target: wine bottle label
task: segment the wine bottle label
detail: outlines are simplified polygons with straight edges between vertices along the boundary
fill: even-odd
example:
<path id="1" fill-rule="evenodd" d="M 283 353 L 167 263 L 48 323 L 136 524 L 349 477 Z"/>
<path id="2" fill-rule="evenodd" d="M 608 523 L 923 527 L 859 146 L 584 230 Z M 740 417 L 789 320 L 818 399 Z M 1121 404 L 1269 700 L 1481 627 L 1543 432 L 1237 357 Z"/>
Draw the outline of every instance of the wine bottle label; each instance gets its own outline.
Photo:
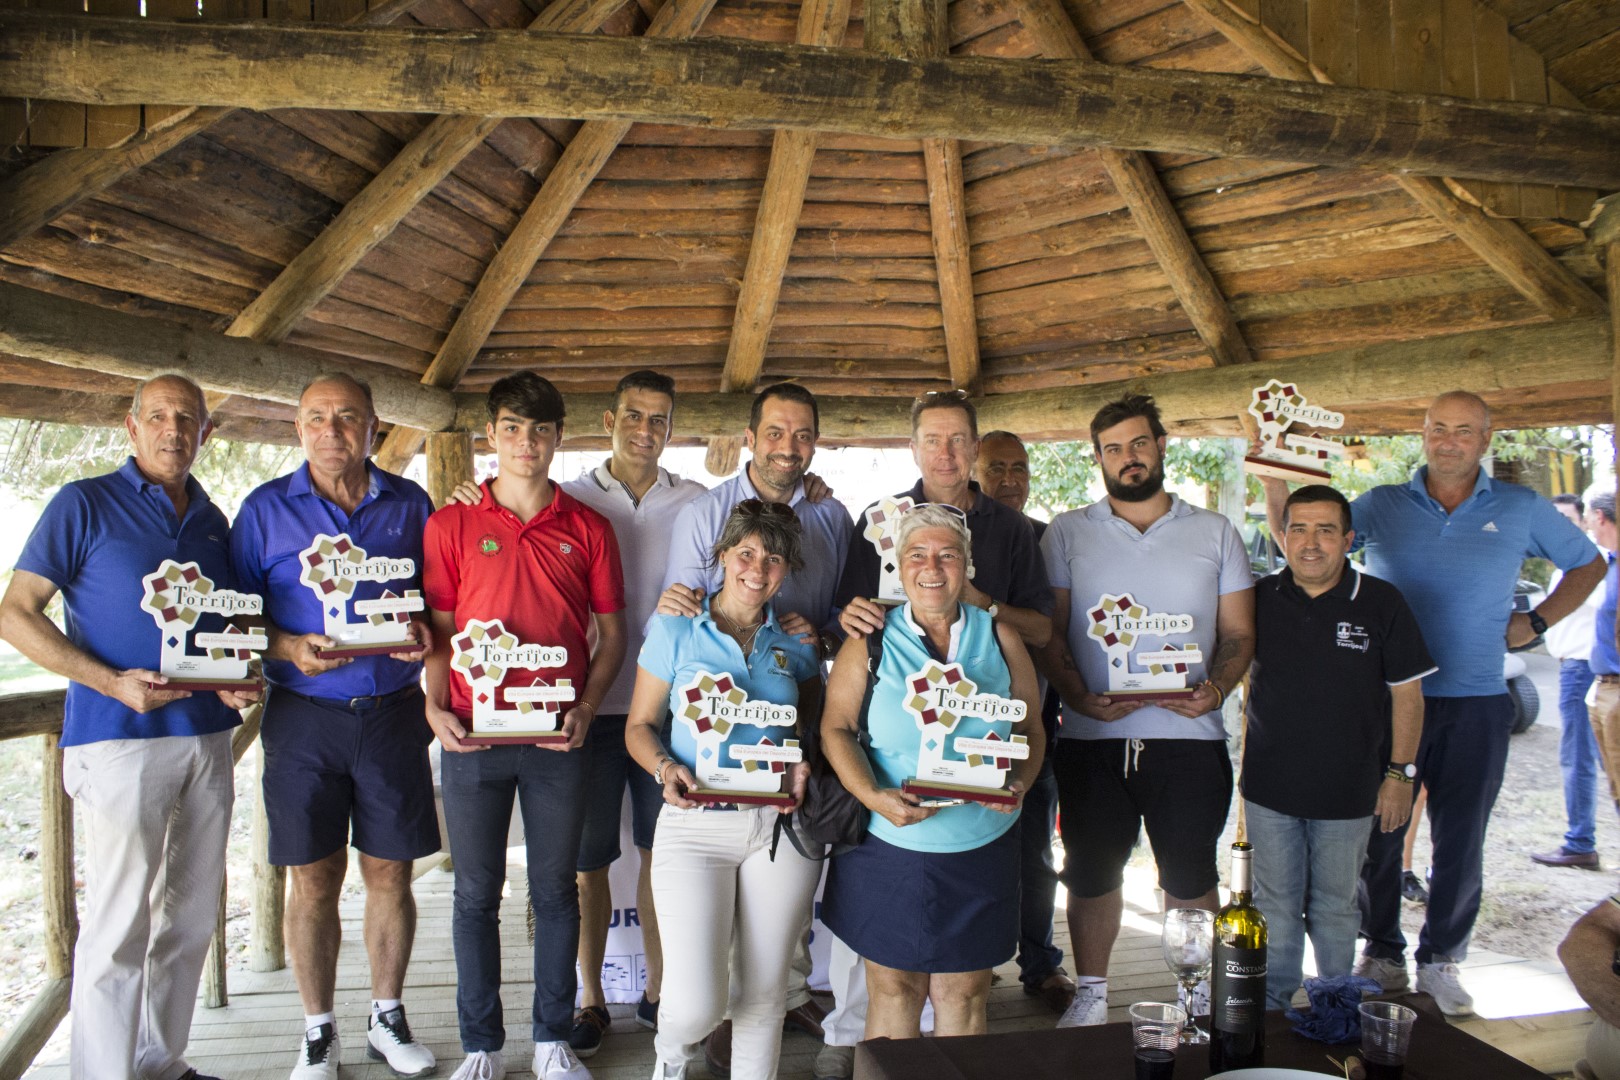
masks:
<path id="1" fill-rule="evenodd" d="M 1266 950 L 1234 948 L 1216 941 L 1212 974 L 1212 1025 L 1215 1030 L 1240 1033 L 1261 1030 L 1264 1021 L 1267 969 Z"/>

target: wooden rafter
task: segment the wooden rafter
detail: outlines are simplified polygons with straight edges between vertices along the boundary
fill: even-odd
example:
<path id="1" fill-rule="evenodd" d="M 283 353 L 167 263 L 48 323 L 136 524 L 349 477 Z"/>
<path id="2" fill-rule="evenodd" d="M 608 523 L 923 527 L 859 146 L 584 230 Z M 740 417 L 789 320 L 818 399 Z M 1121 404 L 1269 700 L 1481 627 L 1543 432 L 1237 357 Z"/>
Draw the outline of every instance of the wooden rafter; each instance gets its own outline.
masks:
<path id="1" fill-rule="evenodd" d="M 359 29 L 256 24 L 182 24 L 9 10 L 0 15 L 0 95 L 121 105 L 168 96 L 196 104 L 539 116 L 763 129 L 794 128 L 904 138 L 952 138 L 1028 144 L 1158 150 L 1606 189 L 1620 187 L 1620 114 L 1511 102 L 1483 101 L 1209 73 L 1087 63 L 956 56 L 916 63 L 858 53 L 718 38 L 681 41 L 534 34 L 511 30 Z"/>
<path id="2" fill-rule="evenodd" d="M 1253 358 L 1236 320 L 1197 248 L 1192 242 L 1161 181 L 1145 153 L 1103 147 L 1097 151 L 1105 167 L 1196 332 L 1208 348 L 1217 365 L 1253 362 Z M 1042 52 L 1048 56 L 1088 60 L 1092 57 L 1073 21 L 1057 0 L 1022 0 L 1023 21 Z"/>
<path id="3" fill-rule="evenodd" d="M 1559 316 L 1599 314 L 1605 310 L 1604 300 L 1536 242 L 1521 226 L 1510 220 L 1490 217 L 1482 210 L 1456 196 L 1440 178 L 1395 174 L 1400 186 L 1428 213 L 1443 224 L 1518 291 L 1549 314 Z M 1189 6 L 1275 78 L 1331 85 L 1331 79 L 1262 27 L 1221 0 L 1183 0 Z"/>
<path id="4" fill-rule="evenodd" d="M 766 349 L 818 141 L 816 133 L 784 130 L 774 134 L 771 155 L 756 217 L 744 277 L 739 293 L 721 381 L 722 390 L 736 392 L 750 390 L 763 367 Z M 849 20 L 850 0 L 806 0 L 800 10 L 796 40 L 801 44 L 827 46 L 841 41 Z"/>
<path id="5" fill-rule="evenodd" d="M 1175 372 L 1143 382 L 1090 383 L 996 395 L 980 403 L 980 423 L 1043 438 L 1081 438 L 1094 411 L 1127 386 L 1150 386 L 1174 433 L 1184 435 L 1237 435 L 1236 419 L 1256 380 L 1307 381 L 1324 400 L 1354 404 L 1359 432 L 1391 431 L 1390 415 L 1403 420 L 1438 387 L 1464 385 L 1505 406 L 1504 417 L 1546 401 L 1564 401 L 1563 422 L 1607 422 L 1615 338 L 1607 318 L 1587 317 L 1529 326 L 1486 330 L 1240 366 Z M 12 285 L 0 284 L 0 354 L 138 379 L 166 370 L 182 370 L 206 389 L 291 404 L 306 379 L 330 368 L 330 357 L 294 346 L 270 345 L 122 313 Z M 378 414 L 386 420 L 438 430 L 475 430 L 483 428 L 484 395 L 453 392 L 382 373 L 372 379 Z M 825 396 L 818 397 L 824 439 L 849 442 L 902 439 L 909 435 L 909 402 L 898 396 Z M 734 434 L 746 420 L 749 401 L 743 394 L 681 394 L 681 429 L 685 436 L 707 438 Z M 571 395 L 572 410 L 581 416 L 608 407 L 610 395 Z"/>
<path id="6" fill-rule="evenodd" d="M 931 245 L 934 252 L 947 361 L 953 387 L 978 389 L 980 362 L 977 317 L 975 312 L 965 192 L 960 146 L 955 139 L 924 138 L 922 148 L 929 199 Z M 912 61 L 945 57 L 949 51 L 949 31 L 945 0 L 868 0 L 865 11 L 865 45 L 872 52 Z"/>
<path id="7" fill-rule="evenodd" d="M 175 115 L 160 129 L 147 131 L 120 146 L 103 149 L 72 149 L 59 151 L 0 183 L 0 249 L 32 234 L 81 201 L 94 196 L 192 136 L 213 126 L 235 110 L 228 107 L 188 108 Z M 418 5 L 423 0 L 391 0 L 352 19 L 356 26 L 385 26 Z"/>
<path id="8" fill-rule="evenodd" d="M 503 121 L 499 118 L 445 115 L 434 118 L 351 200 L 312 243 L 292 259 L 272 283 L 234 321 L 226 333 L 267 341 L 280 341 L 378 244 L 473 150 Z M 531 31 L 590 33 L 623 4 L 623 0 L 556 0 L 533 21 Z"/>
<path id="9" fill-rule="evenodd" d="M 630 128 L 629 121 L 591 121 L 581 126 L 520 220 L 495 255 L 422 378 L 423 384 L 454 388 L 471 365 L 503 313 L 590 184 Z M 648 38 L 686 38 L 697 32 L 716 0 L 668 0 L 645 32 Z M 401 426 L 388 433 L 375 458 L 384 469 L 400 470 L 420 448 L 425 431 Z"/>

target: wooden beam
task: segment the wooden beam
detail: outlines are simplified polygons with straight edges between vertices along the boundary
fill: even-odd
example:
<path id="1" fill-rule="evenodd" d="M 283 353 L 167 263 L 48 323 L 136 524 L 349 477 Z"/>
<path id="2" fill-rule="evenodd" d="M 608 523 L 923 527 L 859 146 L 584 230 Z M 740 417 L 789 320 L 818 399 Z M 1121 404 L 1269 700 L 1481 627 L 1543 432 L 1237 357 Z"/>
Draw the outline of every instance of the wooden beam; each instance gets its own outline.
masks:
<path id="1" fill-rule="evenodd" d="M 1613 345 L 1611 367 L 1611 394 L 1615 417 L 1620 418 L 1620 195 L 1611 195 L 1600 201 L 1598 211 L 1589 232 L 1590 243 L 1603 256 L 1606 265 L 1605 278 L 1609 301 Z M 1616 462 L 1617 473 L 1620 473 L 1620 462 Z"/>
<path id="2" fill-rule="evenodd" d="M 1490 217 L 1480 208 L 1457 197 L 1443 181 L 1429 176 L 1395 175 L 1402 188 L 1430 214 L 1447 227 L 1514 288 L 1549 314 L 1557 317 L 1601 314 L 1605 306 L 1602 298 L 1552 256 L 1514 221 Z M 1189 6 L 1275 78 L 1330 85 L 1334 82 L 1326 72 L 1306 61 L 1257 22 L 1234 10 L 1225 0 L 1183 0 Z"/>
<path id="3" fill-rule="evenodd" d="M 436 117 L 364 187 L 310 245 L 293 258 L 267 289 L 240 314 L 226 333 L 267 342 L 279 342 L 379 243 L 502 122 L 500 118 L 450 115 Z M 625 0 L 554 0 L 529 27 L 532 31 L 587 33 L 596 29 Z"/>
<path id="4" fill-rule="evenodd" d="M 9 284 L 0 284 L 0 352 L 73 368 L 85 369 L 139 379 L 167 370 L 185 373 L 206 390 L 295 405 L 301 387 L 317 375 L 332 371 L 331 356 L 289 345 L 271 345 L 127 314 Z M 407 377 L 366 371 L 380 419 L 441 431 L 455 426 L 458 405 L 449 391 L 423 386 Z"/>
<path id="5" fill-rule="evenodd" d="M 1098 153 L 1117 191 L 1125 200 L 1133 222 L 1140 230 L 1199 337 L 1209 349 L 1217 365 L 1249 363 L 1254 359 L 1232 312 L 1196 246 L 1192 242 L 1159 177 L 1145 153 L 1103 147 Z M 1023 0 L 1022 20 L 1044 55 L 1090 61 L 1091 55 L 1069 15 L 1057 0 Z"/>
<path id="6" fill-rule="evenodd" d="M 139 137 L 116 147 L 104 149 L 72 149 L 57 152 L 0 183 L 0 249 L 34 233 L 74 205 L 107 189 L 125 176 L 198 133 L 204 131 L 235 110 L 227 107 L 185 109 L 159 129 L 147 129 Z M 351 20 L 358 26 L 384 26 L 416 6 L 422 0 L 389 0 Z"/>
<path id="7" fill-rule="evenodd" d="M 0 13 L 0 94 L 117 105 L 163 98 L 253 108 L 312 108 L 581 118 L 753 129 L 796 128 L 902 138 L 943 138 L 1065 146 L 1093 145 L 1346 166 L 1506 181 L 1620 189 L 1620 114 L 1513 102 L 1479 101 L 1208 73 L 1053 60 L 958 57 L 913 62 L 836 50 L 711 38 L 686 41 L 531 34 L 523 31 L 313 27 L 269 24 L 170 23 L 24 11 Z"/>
<path id="8" fill-rule="evenodd" d="M 464 431 L 430 433 L 426 438 L 427 454 L 427 489 L 435 507 L 443 507 L 458 485 L 475 478 L 473 446 L 473 433 Z"/>
<path id="9" fill-rule="evenodd" d="M 819 136 L 812 132 L 782 130 L 774 134 L 771 155 L 754 224 L 746 267 L 738 296 L 720 385 L 727 391 L 750 391 L 761 370 L 789 256 L 797 227 Z M 832 45 L 842 41 L 850 15 L 850 0 L 808 0 L 801 6 L 797 31 L 799 44 Z"/>
<path id="10" fill-rule="evenodd" d="M 453 388 L 471 365 L 501 316 L 594 178 L 632 125 L 622 120 L 597 120 L 582 125 L 544 181 L 542 187 L 495 255 L 421 380 L 426 385 Z M 646 31 L 647 38 L 690 38 L 711 11 L 716 0 L 667 0 Z M 374 458 L 385 469 L 399 472 L 420 448 L 425 431 L 401 425 L 389 433 Z M 535 40 L 583 40 L 534 34 Z"/>

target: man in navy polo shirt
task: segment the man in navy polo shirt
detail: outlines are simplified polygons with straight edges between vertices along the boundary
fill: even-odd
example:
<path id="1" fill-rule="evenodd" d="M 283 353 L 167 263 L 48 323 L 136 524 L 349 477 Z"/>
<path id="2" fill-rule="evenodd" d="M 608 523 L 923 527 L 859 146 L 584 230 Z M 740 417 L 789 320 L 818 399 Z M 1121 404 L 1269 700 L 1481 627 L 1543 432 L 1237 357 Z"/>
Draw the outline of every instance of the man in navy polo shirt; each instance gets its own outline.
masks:
<path id="1" fill-rule="evenodd" d="M 135 454 L 115 473 L 68 484 L 50 501 L 23 551 L 0 607 L 0 635 L 35 663 L 70 680 L 62 735 L 64 786 L 77 803 L 85 828 L 86 906 L 75 953 L 70 1074 L 77 1080 L 206 1080 L 184 1061 L 201 968 L 215 927 L 233 795 L 231 735 L 247 696 L 166 690 L 158 670 L 163 633 L 143 609 L 143 582 L 165 559 L 194 564 L 219 587 L 233 587 L 225 518 L 189 471 L 211 430 L 202 391 L 182 375 L 162 375 L 140 385 L 125 423 Z M 58 591 L 64 598 L 65 630 L 58 629 L 44 611 Z M 198 628 L 217 631 L 218 616 L 204 614 Z"/>
<path id="2" fill-rule="evenodd" d="M 340 1050 L 333 1002 L 341 931 L 338 903 L 353 842 L 367 890 L 365 929 L 373 1000 L 367 1027 L 368 1052 L 403 1077 L 424 1075 L 436 1066 L 433 1053 L 413 1039 L 400 999 L 416 927 L 411 864 L 440 848 L 427 747 L 431 741 L 420 684 L 422 660 L 431 638 L 420 598 L 423 529 L 433 505 L 421 487 L 368 462 L 377 424 L 368 386 L 346 374 L 314 379 L 301 394 L 295 425 L 307 462 L 296 471 L 260 486 L 245 499 L 231 537 L 232 563 L 245 587 L 265 597 L 270 639 L 264 670 L 271 688 L 263 718 L 264 801 L 269 821 L 269 861 L 289 868 L 290 889 L 285 924 L 288 951 L 305 1011 L 305 1032 L 291 1080 L 324 1080 L 337 1076 Z M 321 652 L 351 641 L 349 630 L 380 598 L 417 596 L 415 618 L 405 610 L 382 614 L 395 640 L 413 643 L 392 654 L 323 657 Z"/>
<path id="3" fill-rule="evenodd" d="M 1427 409 L 1422 434 L 1426 462 L 1409 483 L 1378 486 L 1352 502 L 1353 527 L 1365 549 L 1367 570 L 1397 587 L 1411 606 L 1439 671 L 1424 681 L 1424 727 L 1416 762 L 1417 781 L 1426 787 L 1433 851 L 1430 896 L 1417 950 L 1419 991 L 1429 993 L 1447 1015 L 1470 1015 L 1473 999 L 1460 984 L 1456 964 L 1465 958 L 1482 895 L 1483 847 L 1488 820 L 1504 776 L 1513 711 L 1501 667 L 1505 647 L 1527 643 L 1577 608 L 1604 574 L 1604 562 L 1589 539 L 1545 499 L 1520 485 L 1494 480 L 1479 465 L 1492 438 L 1489 411 L 1479 396 L 1453 390 L 1436 398 Z M 1362 878 L 1364 950 L 1355 971 L 1378 981 L 1388 993 L 1406 989 L 1405 938 L 1400 926 L 1401 856 L 1405 830 L 1373 833 Z M 1560 584 L 1533 613 L 1512 613 L 1513 591 L 1523 559 L 1545 557 L 1565 572 Z M 1268 510 L 1275 532 L 1287 490 L 1281 481 L 1266 480 Z"/>
<path id="4" fill-rule="evenodd" d="M 1266 914 L 1270 931 L 1267 983 L 1268 1007 L 1285 1009 L 1301 981 L 1304 941 L 1308 930 L 1320 976 L 1344 976 L 1353 968 L 1360 917 L 1354 894 L 1372 828 L 1388 832 L 1404 825 L 1412 813 L 1413 769 L 1424 714 L 1421 679 L 1435 671 L 1415 619 L 1397 589 L 1349 564 L 1346 558 L 1354 539 L 1348 501 L 1331 486 L 1311 485 L 1296 490 L 1285 503 L 1282 541 L 1287 567 L 1256 582 L 1256 651 L 1251 671 L 1242 777 L 1248 835 L 1254 846 L 1255 902 Z"/>

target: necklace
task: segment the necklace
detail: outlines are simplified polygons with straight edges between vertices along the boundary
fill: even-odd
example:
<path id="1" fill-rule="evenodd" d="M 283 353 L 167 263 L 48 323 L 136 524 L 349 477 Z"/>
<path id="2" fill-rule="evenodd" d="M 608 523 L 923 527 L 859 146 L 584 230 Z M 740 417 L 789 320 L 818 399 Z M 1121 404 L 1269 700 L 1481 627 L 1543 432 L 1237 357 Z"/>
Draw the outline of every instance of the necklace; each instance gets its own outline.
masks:
<path id="1" fill-rule="evenodd" d="M 765 621 L 763 612 L 756 622 L 749 624 L 741 624 L 727 614 L 716 604 L 711 602 L 711 612 L 730 626 L 728 633 L 738 642 L 745 657 L 750 655 L 753 644 Z"/>

